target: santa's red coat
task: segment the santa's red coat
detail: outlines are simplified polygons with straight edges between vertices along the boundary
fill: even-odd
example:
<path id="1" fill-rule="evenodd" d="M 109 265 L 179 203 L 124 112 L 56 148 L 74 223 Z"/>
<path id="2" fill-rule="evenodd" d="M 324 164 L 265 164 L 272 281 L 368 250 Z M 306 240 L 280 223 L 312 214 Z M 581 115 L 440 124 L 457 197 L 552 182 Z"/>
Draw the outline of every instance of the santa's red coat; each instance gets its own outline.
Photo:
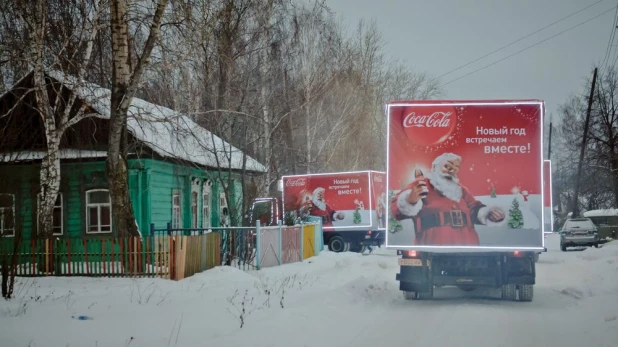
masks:
<path id="1" fill-rule="evenodd" d="M 309 211 L 309 215 L 314 216 L 321 217 L 322 219 L 322 225 L 325 226 L 332 226 L 332 222 L 334 217 L 335 211 L 333 210 L 327 205 L 325 210 L 323 210 L 319 208 L 314 204 L 313 203 Z"/>
<path id="2" fill-rule="evenodd" d="M 430 184 L 430 179 L 426 179 L 427 181 L 428 194 L 423 200 L 423 206 L 419 213 L 414 217 L 403 215 L 399 210 L 397 203 L 397 198 L 405 191 L 413 188 L 414 183 L 409 184 L 401 192 L 394 196 L 391 202 L 391 211 L 395 219 L 399 220 L 411 218 L 415 221 L 416 236 L 413 244 L 420 245 L 479 245 L 479 239 L 473 224 L 480 224 L 477 217 L 479 209 L 485 206 L 480 201 L 476 200 L 466 187 L 462 186 L 462 197 L 460 201 L 456 202 L 444 196 Z M 451 215 L 450 211 L 456 211 L 460 210 L 465 217 L 461 226 L 444 225 L 445 220 L 450 219 Z M 432 223 L 427 223 L 427 221 L 435 221 Z"/>

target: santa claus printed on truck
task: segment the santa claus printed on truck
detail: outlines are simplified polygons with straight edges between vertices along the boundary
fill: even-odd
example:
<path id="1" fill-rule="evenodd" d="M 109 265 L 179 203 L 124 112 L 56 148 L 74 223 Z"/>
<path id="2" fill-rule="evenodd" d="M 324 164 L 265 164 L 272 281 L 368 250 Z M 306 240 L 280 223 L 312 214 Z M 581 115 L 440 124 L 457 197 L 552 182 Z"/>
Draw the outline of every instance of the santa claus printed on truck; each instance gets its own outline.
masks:
<path id="1" fill-rule="evenodd" d="M 345 216 L 343 212 L 339 212 L 335 211 L 328 206 L 325 201 L 324 197 L 325 189 L 320 187 L 319 187 L 314 190 L 312 199 L 308 209 L 309 215 L 313 216 L 322 217 L 322 226 L 332 226 L 333 219 L 343 220 Z"/>
<path id="2" fill-rule="evenodd" d="M 505 219 L 505 212 L 500 208 L 486 206 L 474 197 L 465 186 L 461 185 L 458 178 L 459 167 L 463 158 L 454 153 L 444 153 L 433 160 L 431 172 L 425 178 L 422 174 L 418 176 L 391 200 L 391 211 L 396 220 L 410 219 L 414 221 L 416 235 L 414 244 L 419 245 L 455 245 L 476 246 L 480 244 L 478 235 L 473 224 L 492 225 L 502 225 Z"/>

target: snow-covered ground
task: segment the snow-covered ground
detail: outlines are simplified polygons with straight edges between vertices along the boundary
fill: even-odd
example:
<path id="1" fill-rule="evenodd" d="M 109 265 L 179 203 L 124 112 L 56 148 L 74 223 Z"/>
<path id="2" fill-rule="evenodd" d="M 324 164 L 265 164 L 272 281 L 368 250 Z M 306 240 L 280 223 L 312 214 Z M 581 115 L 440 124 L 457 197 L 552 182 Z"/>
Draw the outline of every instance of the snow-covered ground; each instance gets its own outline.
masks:
<path id="1" fill-rule="evenodd" d="M 537 281 L 533 303 L 497 301 L 499 293 L 492 291 L 463 292 L 456 288 L 437 288 L 434 301 L 404 301 L 395 278 L 397 270 L 395 252 L 381 250 L 369 256 L 350 253 L 338 254 L 327 252 L 303 262 L 247 273 L 231 268 L 220 267 L 178 282 L 148 279 L 118 279 L 54 278 L 20 279 L 16 300 L 0 302 L 0 347 L 41 346 L 49 347 L 84 346 L 118 347 L 217 346 L 433 346 L 579 346 L 617 346 L 618 339 L 618 240 L 598 249 L 559 251 L 557 235 L 548 235 L 549 252 L 542 254 L 537 266 Z M 75 320 L 71 316 L 88 315 L 92 320 Z"/>

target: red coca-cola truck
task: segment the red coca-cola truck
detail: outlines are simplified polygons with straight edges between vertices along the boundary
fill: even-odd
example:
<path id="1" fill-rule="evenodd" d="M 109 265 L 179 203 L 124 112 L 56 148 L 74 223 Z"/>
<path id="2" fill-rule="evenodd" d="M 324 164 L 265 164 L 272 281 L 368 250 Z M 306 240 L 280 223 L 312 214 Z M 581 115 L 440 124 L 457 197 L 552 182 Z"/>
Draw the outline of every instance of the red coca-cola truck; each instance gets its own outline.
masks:
<path id="1" fill-rule="evenodd" d="M 466 291 L 481 287 L 497 288 L 505 300 L 532 301 L 536 276 L 535 259 L 545 250 L 544 219 L 543 207 L 550 194 L 543 192 L 544 173 L 543 166 L 543 140 L 544 102 L 540 100 L 474 100 L 470 101 L 434 100 L 391 101 L 387 106 L 387 187 L 389 199 L 385 248 L 397 250 L 401 257 L 397 260 L 401 271 L 395 276 L 406 299 L 428 299 L 433 297 L 435 287 L 456 286 Z"/>
<path id="2" fill-rule="evenodd" d="M 373 246 L 382 246 L 385 236 L 387 199 L 386 192 L 386 173 L 368 170 L 364 171 L 284 176 L 280 182 L 281 197 L 256 198 L 253 202 L 249 216 L 249 225 L 255 225 L 255 220 L 260 220 L 261 225 L 276 225 L 281 221 L 285 224 L 291 224 L 308 217 L 321 218 L 325 245 L 332 251 L 337 252 L 351 251 L 360 253 Z"/>

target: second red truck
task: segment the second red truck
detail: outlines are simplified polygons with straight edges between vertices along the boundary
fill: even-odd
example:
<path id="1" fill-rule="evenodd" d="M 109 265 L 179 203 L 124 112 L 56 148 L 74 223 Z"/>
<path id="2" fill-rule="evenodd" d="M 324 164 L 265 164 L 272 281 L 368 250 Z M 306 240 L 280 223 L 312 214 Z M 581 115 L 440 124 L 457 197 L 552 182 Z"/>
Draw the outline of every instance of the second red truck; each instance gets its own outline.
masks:
<path id="1" fill-rule="evenodd" d="M 277 224 L 279 220 L 290 220 L 305 219 L 309 217 L 316 217 L 322 220 L 324 243 L 331 251 L 338 252 L 350 251 L 357 252 L 362 252 L 369 246 L 379 246 L 383 245 L 385 234 L 387 197 L 386 192 L 386 176 L 384 172 L 370 171 L 348 172 L 286 176 L 282 177 L 282 197 L 268 198 L 262 198 L 254 200 L 250 216 L 250 223 L 254 224 L 259 219 L 262 225 L 272 225 Z"/>

